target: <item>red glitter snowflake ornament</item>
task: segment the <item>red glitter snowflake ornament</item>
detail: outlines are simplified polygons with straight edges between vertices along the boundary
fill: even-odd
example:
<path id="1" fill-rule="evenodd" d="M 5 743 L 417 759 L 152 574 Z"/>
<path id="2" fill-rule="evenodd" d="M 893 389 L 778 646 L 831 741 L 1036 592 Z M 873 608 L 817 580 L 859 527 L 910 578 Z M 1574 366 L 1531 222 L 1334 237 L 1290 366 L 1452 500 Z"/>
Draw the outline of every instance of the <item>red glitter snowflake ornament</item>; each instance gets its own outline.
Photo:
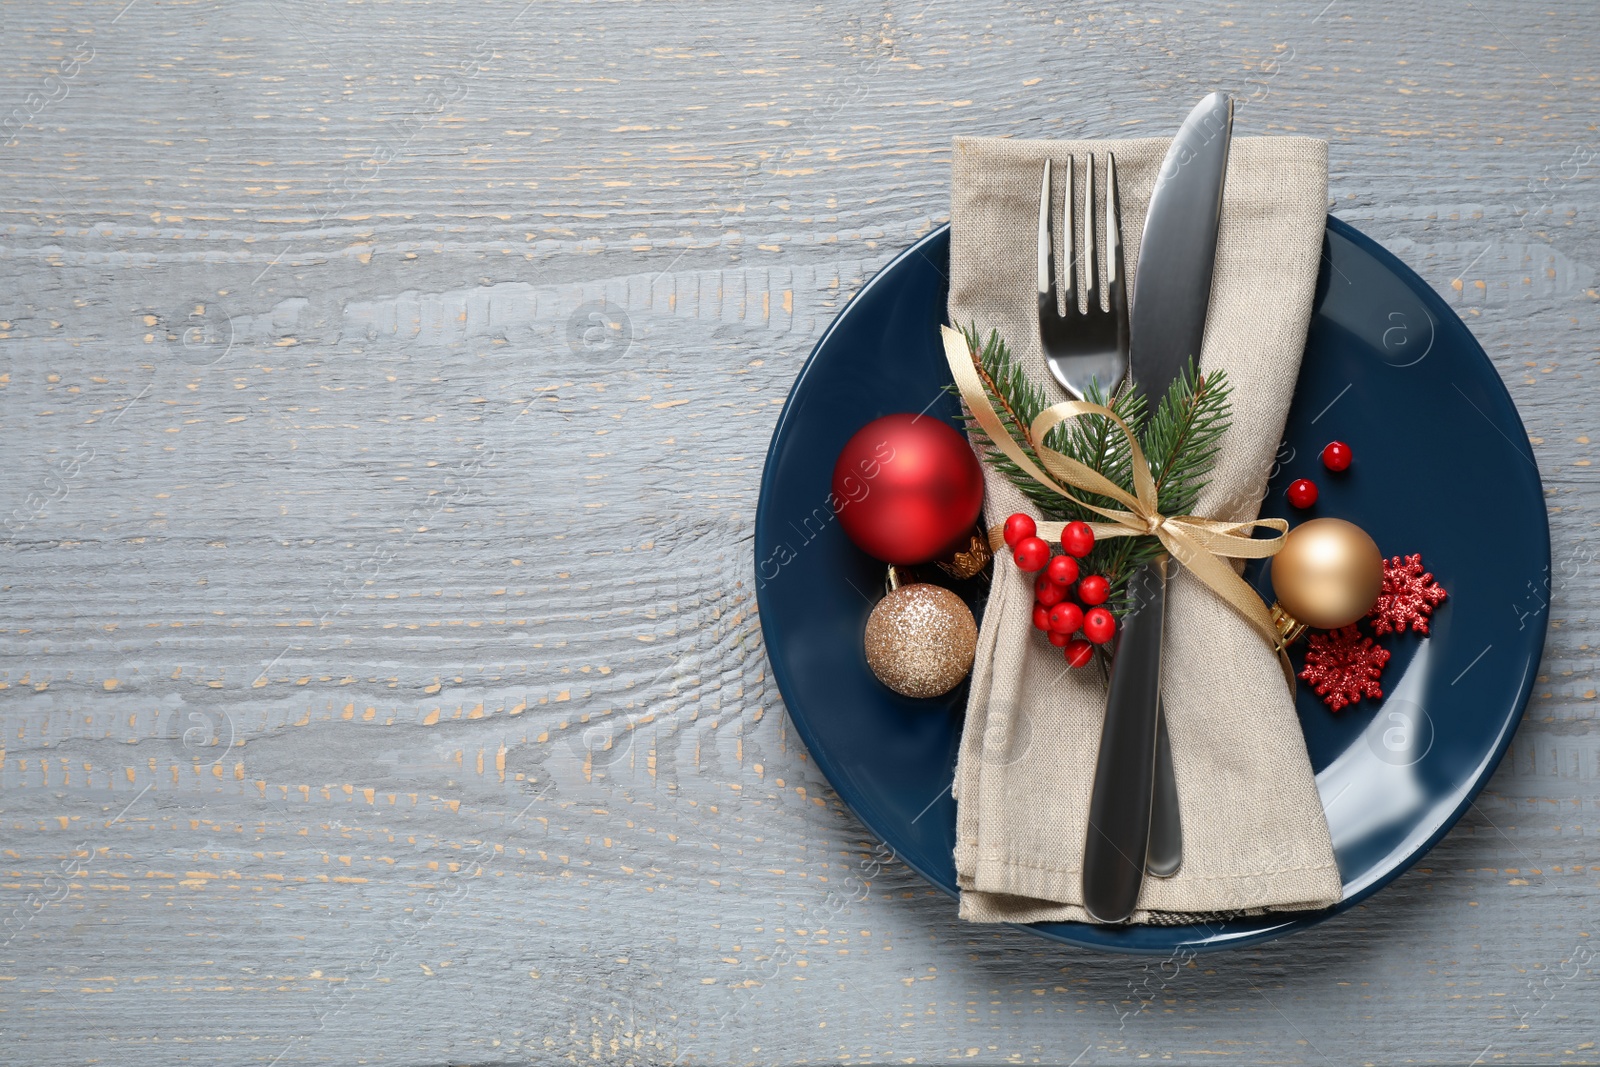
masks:
<path id="1" fill-rule="evenodd" d="M 1335 712 L 1366 697 L 1379 700 L 1384 694 L 1378 682 L 1383 668 L 1390 658 L 1390 652 L 1363 635 L 1354 624 L 1336 630 L 1309 636 L 1305 665 L 1297 677 L 1312 684 L 1317 694 Z"/>
<path id="2" fill-rule="evenodd" d="M 1409 627 L 1419 633 L 1429 634 L 1429 618 L 1435 606 L 1446 598 L 1447 592 L 1434 581 L 1431 572 L 1424 572 L 1420 553 L 1404 557 L 1397 556 L 1385 561 L 1381 593 L 1368 616 L 1373 622 L 1374 634 L 1402 633 Z"/>

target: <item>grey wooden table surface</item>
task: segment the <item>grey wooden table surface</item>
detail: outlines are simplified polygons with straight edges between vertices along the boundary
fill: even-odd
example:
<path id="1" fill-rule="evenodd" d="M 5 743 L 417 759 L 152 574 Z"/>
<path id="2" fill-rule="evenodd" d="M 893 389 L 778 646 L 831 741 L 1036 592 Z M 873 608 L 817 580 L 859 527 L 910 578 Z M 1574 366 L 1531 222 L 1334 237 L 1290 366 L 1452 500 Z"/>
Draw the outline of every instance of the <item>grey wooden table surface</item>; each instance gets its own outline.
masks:
<path id="1" fill-rule="evenodd" d="M 1081 5 L 895 0 L 871 4 L 325 3 L 314 0 L 13 0 L 0 6 L 0 433 L 0 1063 L 29 1065 L 864 1062 L 1560 1063 L 1600 1061 L 1600 857 L 1595 454 L 1600 244 L 1600 10 L 1508 2 Z M 1019 932 L 961 924 L 950 901 L 875 848 L 798 744 L 767 666 L 753 598 L 752 522 L 765 446 L 791 381 L 830 316 L 894 253 L 945 219 L 953 135 L 1154 136 L 1214 86 L 1241 97 L 1240 132 L 1294 131 L 1330 140 L 1332 209 L 1395 252 L 1445 295 L 1483 343 L 1523 413 L 1547 493 L 1553 545 L 1548 649 L 1519 735 L 1477 806 L 1416 869 L 1363 906 L 1292 940 L 1167 964 L 1070 950 Z"/>

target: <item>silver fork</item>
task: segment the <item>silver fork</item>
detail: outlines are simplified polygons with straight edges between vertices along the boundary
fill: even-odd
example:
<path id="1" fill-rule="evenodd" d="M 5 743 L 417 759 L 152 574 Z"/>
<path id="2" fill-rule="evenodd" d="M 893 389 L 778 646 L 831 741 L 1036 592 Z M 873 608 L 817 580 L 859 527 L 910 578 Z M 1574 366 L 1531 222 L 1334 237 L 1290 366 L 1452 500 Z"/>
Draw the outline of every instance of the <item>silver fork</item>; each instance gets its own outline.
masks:
<path id="1" fill-rule="evenodd" d="M 1084 240 L 1074 240 L 1075 159 L 1067 159 L 1067 188 L 1062 220 L 1062 243 L 1066 253 L 1065 311 L 1060 310 L 1057 293 L 1055 255 L 1050 222 L 1052 195 L 1051 162 L 1046 159 L 1040 195 L 1038 242 L 1038 304 L 1041 347 L 1052 376 L 1075 398 L 1083 401 L 1092 382 L 1108 400 L 1129 369 L 1129 315 L 1122 248 L 1119 194 L 1114 156 L 1108 156 L 1106 167 L 1106 205 L 1102 232 L 1096 235 L 1093 156 L 1088 160 L 1083 220 Z M 1147 873 L 1162 878 L 1173 876 L 1182 864 L 1182 834 L 1169 736 L 1163 712 L 1158 717 L 1156 760 L 1149 841 L 1145 863 Z M 1084 260 L 1085 310 L 1080 311 L 1077 278 L 1078 259 Z M 1098 283 L 1101 270 L 1098 250 L 1104 240 L 1104 293 Z"/>
<path id="2" fill-rule="evenodd" d="M 1067 159 L 1067 187 L 1062 217 L 1062 242 L 1065 252 L 1065 312 L 1059 310 L 1054 243 L 1051 229 L 1052 171 L 1050 159 L 1045 161 L 1039 205 L 1038 256 L 1038 305 L 1041 346 L 1051 375 L 1077 399 L 1084 400 L 1091 381 L 1097 383 L 1103 397 L 1108 397 L 1129 370 L 1128 309 L 1122 248 L 1119 197 L 1114 156 L 1108 156 L 1106 167 L 1107 190 L 1103 230 L 1097 235 L 1095 224 L 1094 161 L 1090 156 L 1087 166 L 1082 245 L 1075 237 L 1074 210 L 1076 186 L 1075 159 Z M 1079 261 L 1082 260 L 1087 309 L 1080 312 L 1077 278 Z M 1104 293 L 1098 284 L 1101 266 L 1098 252 L 1104 240 Z"/>

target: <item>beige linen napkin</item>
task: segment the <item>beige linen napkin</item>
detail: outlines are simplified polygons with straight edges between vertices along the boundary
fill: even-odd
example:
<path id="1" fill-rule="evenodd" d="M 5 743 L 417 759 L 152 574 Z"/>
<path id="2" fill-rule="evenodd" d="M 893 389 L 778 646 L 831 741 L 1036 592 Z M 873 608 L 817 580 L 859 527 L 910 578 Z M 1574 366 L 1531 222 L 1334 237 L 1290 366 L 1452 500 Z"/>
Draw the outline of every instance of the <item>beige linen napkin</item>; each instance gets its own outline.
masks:
<path id="1" fill-rule="evenodd" d="M 1173 879 L 1146 878 L 1133 922 L 1164 923 L 1330 906 L 1340 897 L 1340 879 L 1293 702 L 1274 654 L 1234 611 L 1188 574 L 1178 573 L 1169 590 L 1163 685 L 1184 836 L 1184 866 Z M 999 558 L 980 635 L 954 788 L 958 802 L 956 856 L 962 917 L 977 922 L 1087 920 L 1081 904 L 1082 849 L 1106 692 L 1100 671 L 1068 671 L 1061 654 L 1031 628 L 1031 578 Z M 1231 149 L 1201 367 L 1226 371 L 1232 386 L 1232 423 L 1196 514 L 1238 520 L 1256 517 L 1297 377 L 1318 269 L 1326 206 L 1326 143 L 1306 138 L 1236 138 Z M 949 314 L 952 324 L 999 330 L 1025 368 L 1056 397 L 1069 399 L 1045 370 L 1038 342 L 1035 278 L 1037 203 L 1044 158 L 1079 160 L 1078 198 L 1083 198 L 1082 160 L 1093 152 L 1101 180 L 1108 151 L 1117 156 L 1127 270 L 1134 273 L 1149 195 L 1169 140 L 1055 142 L 957 138 L 954 156 Z M 1007 479 L 987 468 L 986 516 L 992 527 L 1013 512 L 1033 510 Z M 1053 216 L 1059 223 L 1064 183 L 1058 178 Z"/>

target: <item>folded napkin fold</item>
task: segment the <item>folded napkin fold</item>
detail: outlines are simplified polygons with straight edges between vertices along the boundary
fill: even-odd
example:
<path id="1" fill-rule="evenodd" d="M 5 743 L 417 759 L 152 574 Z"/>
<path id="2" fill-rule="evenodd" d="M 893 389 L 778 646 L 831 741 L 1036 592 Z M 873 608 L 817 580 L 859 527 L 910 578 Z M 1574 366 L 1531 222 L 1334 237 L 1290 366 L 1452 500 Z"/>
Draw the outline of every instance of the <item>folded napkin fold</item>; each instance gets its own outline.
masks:
<path id="1" fill-rule="evenodd" d="M 1180 923 L 1269 911 L 1318 909 L 1338 902 L 1341 884 L 1325 819 L 1290 694 L 1274 653 L 1240 616 L 1190 575 L 1178 572 L 1169 590 L 1162 680 L 1184 835 L 1184 864 L 1171 879 L 1146 878 L 1133 922 Z M 954 788 L 958 805 L 955 855 L 963 918 L 981 923 L 1087 920 L 1081 894 L 1083 848 L 1106 692 L 1099 670 L 1068 670 L 1061 654 L 1031 629 L 1032 578 L 1000 559 L 980 634 Z M 1225 370 L 1233 387 L 1231 425 L 1195 514 L 1240 521 L 1257 516 L 1297 377 L 1318 270 L 1327 201 L 1326 143 L 1311 138 L 1239 138 L 1232 142 L 1201 367 Z M 1039 141 L 975 138 L 955 141 L 949 310 L 951 324 L 998 330 L 1034 379 L 1061 399 L 1070 399 L 1047 374 L 1039 345 L 1035 293 L 1037 204 L 1043 160 L 1094 157 L 1101 177 L 1108 152 L 1116 154 L 1127 270 L 1134 274 L 1148 200 L 1169 140 Z M 992 527 L 1013 512 L 1037 513 L 1005 477 L 986 467 L 986 516 Z M 1053 216 L 1059 220 L 1065 183 L 1058 181 Z"/>

